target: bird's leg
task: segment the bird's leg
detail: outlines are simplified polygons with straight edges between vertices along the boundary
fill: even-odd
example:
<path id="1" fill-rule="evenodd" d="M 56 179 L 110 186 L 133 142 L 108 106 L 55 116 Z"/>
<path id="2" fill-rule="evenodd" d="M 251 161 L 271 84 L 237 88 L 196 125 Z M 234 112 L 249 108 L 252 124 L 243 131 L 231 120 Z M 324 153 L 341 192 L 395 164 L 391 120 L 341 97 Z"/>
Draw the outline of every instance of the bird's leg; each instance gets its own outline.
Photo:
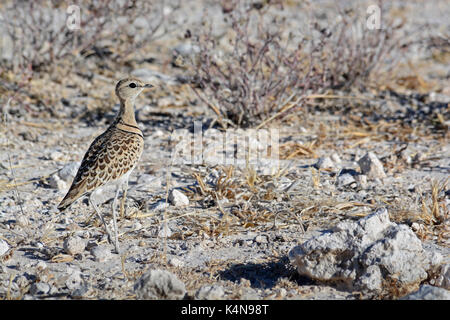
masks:
<path id="1" fill-rule="evenodd" d="M 120 217 L 123 219 L 125 215 L 125 203 L 127 194 L 128 184 L 128 180 L 126 180 L 123 184 L 123 192 L 121 204 L 120 209 Z"/>
<path id="2" fill-rule="evenodd" d="M 113 215 L 114 237 L 115 235 L 114 243 L 115 249 L 118 254 L 120 253 L 119 249 L 118 236 L 117 220 L 116 211 L 116 206 L 117 200 L 120 190 L 120 185 L 118 185 L 117 188 L 114 200 L 113 201 L 112 207 Z"/>
<path id="3" fill-rule="evenodd" d="M 92 193 L 90 197 L 89 196 L 89 201 L 92 206 L 94 209 L 97 215 L 102 222 L 104 226 L 110 242 L 112 242 L 112 238 L 107 225 L 103 217 L 99 211 L 95 203 L 92 199 Z"/>

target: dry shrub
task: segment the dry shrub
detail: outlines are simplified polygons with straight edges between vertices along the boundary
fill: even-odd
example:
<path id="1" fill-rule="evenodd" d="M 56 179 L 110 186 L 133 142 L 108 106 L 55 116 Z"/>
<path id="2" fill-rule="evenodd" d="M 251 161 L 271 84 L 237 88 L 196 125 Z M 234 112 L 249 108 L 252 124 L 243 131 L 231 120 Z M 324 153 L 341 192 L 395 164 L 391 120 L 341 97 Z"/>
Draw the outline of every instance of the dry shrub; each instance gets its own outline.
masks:
<path id="1" fill-rule="evenodd" d="M 212 31 L 213 21 L 206 21 L 198 36 L 193 36 L 193 42 L 199 49 L 195 66 L 195 78 L 199 86 L 203 91 L 201 97 L 219 116 L 229 120 L 236 126 L 247 127 L 262 123 L 270 117 L 281 117 L 296 110 L 298 105 L 311 93 L 319 93 L 328 90 L 350 90 L 353 86 L 364 87 L 367 80 L 383 58 L 396 47 L 392 35 L 393 30 L 388 26 L 388 22 L 384 20 L 382 29 L 370 30 L 365 26 L 366 14 L 349 10 L 340 12 L 339 8 L 333 17 L 339 17 L 337 23 L 323 27 L 312 17 L 310 23 L 311 35 L 293 36 L 286 24 L 286 15 L 278 15 L 284 10 L 292 10 L 279 4 L 269 4 L 256 6 L 251 2 L 244 1 L 226 5 L 223 10 L 227 26 L 230 30 L 226 41 L 217 38 Z"/>
<path id="2" fill-rule="evenodd" d="M 264 18 L 267 11 L 258 10 L 239 6 L 240 7 L 227 13 L 228 23 L 232 33 L 228 47 L 224 50 L 219 45 L 218 40 L 213 37 L 211 29 L 206 26 L 194 41 L 200 50 L 197 61 L 196 76 L 207 97 L 213 105 L 218 106 L 222 116 L 238 126 L 247 127 L 264 119 L 266 115 L 279 111 L 286 99 L 293 93 L 289 91 L 304 82 L 309 67 L 301 61 L 301 49 L 290 51 L 285 50 L 288 43 L 282 43 L 280 28 L 269 28 Z M 278 26 L 279 21 L 273 21 L 273 25 Z"/>
<path id="3" fill-rule="evenodd" d="M 10 1 L 1 8 L 2 19 L 0 21 L 0 28 L 5 30 L 12 43 L 13 58 L 12 60 L 15 71 L 29 65 L 34 69 L 53 63 L 58 60 L 67 57 L 79 58 L 95 54 L 102 57 L 108 56 L 112 59 L 119 60 L 126 58 L 130 54 L 168 31 L 169 25 L 170 14 L 164 14 L 164 0 L 139 1 L 105 0 L 74 0 L 69 3 L 61 1 L 39 0 L 37 1 Z M 75 5 L 79 7 L 79 29 L 71 30 L 68 26 L 76 16 L 73 11 L 68 11 L 69 5 Z M 174 5 L 171 12 L 175 11 L 179 6 Z"/>

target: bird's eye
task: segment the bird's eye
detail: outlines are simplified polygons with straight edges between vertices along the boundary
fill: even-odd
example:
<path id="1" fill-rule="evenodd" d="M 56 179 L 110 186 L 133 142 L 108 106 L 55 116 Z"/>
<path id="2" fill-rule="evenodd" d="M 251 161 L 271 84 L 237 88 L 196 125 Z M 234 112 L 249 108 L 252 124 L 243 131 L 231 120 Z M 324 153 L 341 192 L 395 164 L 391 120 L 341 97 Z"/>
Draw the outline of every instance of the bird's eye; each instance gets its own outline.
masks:
<path id="1" fill-rule="evenodd" d="M 129 86 L 130 87 L 132 88 L 136 88 L 137 85 L 134 83 L 130 83 Z"/>

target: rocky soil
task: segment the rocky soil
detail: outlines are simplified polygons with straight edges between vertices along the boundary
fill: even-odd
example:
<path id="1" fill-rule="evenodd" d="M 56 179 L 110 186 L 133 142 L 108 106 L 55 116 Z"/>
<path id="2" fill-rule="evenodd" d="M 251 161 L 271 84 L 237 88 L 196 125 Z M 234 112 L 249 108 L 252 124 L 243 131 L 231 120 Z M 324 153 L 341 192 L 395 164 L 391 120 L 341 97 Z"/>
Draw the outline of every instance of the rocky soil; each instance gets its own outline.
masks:
<path id="1" fill-rule="evenodd" d="M 399 299 L 450 299 L 449 192 L 450 150 L 448 128 L 450 115 L 449 50 L 440 55 L 423 44 L 406 53 L 399 72 L 402 80 L 379 89 L 384 98 L 370 90 L 357 95 L 358 99 L 334 99 L 326 105 L 312 102 L 281 121 L 275 121 L 258 131 L 250 129 L 231 129 L 225 134 L 217 124 L 214 113 L 190 89 L 188 84 L 179 85 L 175 79 L 184 71 L 171 64 L 174 49 L 192 52 L 183 35 L 187 29 L 196 30 L 202 9 L 199 4 L 183 8 L 191 11 L 181 28 L 155 41 L 150 48 L 120 70 L 109 69 L 93 58 L 74 71 L 61 64 L 51 72 L 34 75 L 28 93 L 8 102 L 7 93 L 2 91 L 2 123 L 0 127 L 0 299 Z M 144 153 L 130 179 L 125 207 L 118 221 L 121 254 L 114 254 L 101 223 L 86 199 L 81 199 L 62 214 L 55 209 L 67 191 L 83 156 L 92 140 L 105 130 L 119 108 L 113 92 L 115 81 L 128 74 L 160 80 L 160 88 L 141 95 L 136 102 L 136 117 L 145 137 Z M 450 34 L 447 1 L 392 1 L 390 12 L 399 16 L 411 31 L 424 25 L 429 35 Z M 267 144 L 261 132 L 277 134 L 278 156 L 264 154 Z M 107 221 L 111 222 L 112 189 L 99 201 Z M 233 146 L 247 144 L 263 155 L 259 158 L 240 156 Z M 222 20 L 221 7 L 205 1 L 206 5 Z M 202 150 L 190 149 L 200 137 Z M 330 2 L 320 1 L 325 13 Z"/>

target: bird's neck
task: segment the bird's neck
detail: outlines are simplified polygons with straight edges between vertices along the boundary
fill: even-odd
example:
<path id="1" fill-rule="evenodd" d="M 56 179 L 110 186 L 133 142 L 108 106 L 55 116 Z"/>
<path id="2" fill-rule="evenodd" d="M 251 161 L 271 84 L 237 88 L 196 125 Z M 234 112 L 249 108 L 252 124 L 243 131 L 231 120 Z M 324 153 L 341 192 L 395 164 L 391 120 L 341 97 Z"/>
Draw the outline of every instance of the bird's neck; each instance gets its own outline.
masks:
<path id="1" fill-rule="evenodd" d="M 143 139 L 143 135 L 137 124 L 134 113 L 134 99 L 124 100 L 121 99 L 120 104 L 120 109 L 118 114 L 115 120 L 111 125 L 111 126 L 127 132 L 134 133 L 140 135 Z"/>
<path id="2" fill-rule="evenodd" d="M 134 105 L 135 99 L 133 98 L 131 99 L 123 99 L 125 100 L 120 99 L 120 109 L 115 122 L 117 123 L 121 123 L 137 127 L 137 123 L 135 118 Z"/>

